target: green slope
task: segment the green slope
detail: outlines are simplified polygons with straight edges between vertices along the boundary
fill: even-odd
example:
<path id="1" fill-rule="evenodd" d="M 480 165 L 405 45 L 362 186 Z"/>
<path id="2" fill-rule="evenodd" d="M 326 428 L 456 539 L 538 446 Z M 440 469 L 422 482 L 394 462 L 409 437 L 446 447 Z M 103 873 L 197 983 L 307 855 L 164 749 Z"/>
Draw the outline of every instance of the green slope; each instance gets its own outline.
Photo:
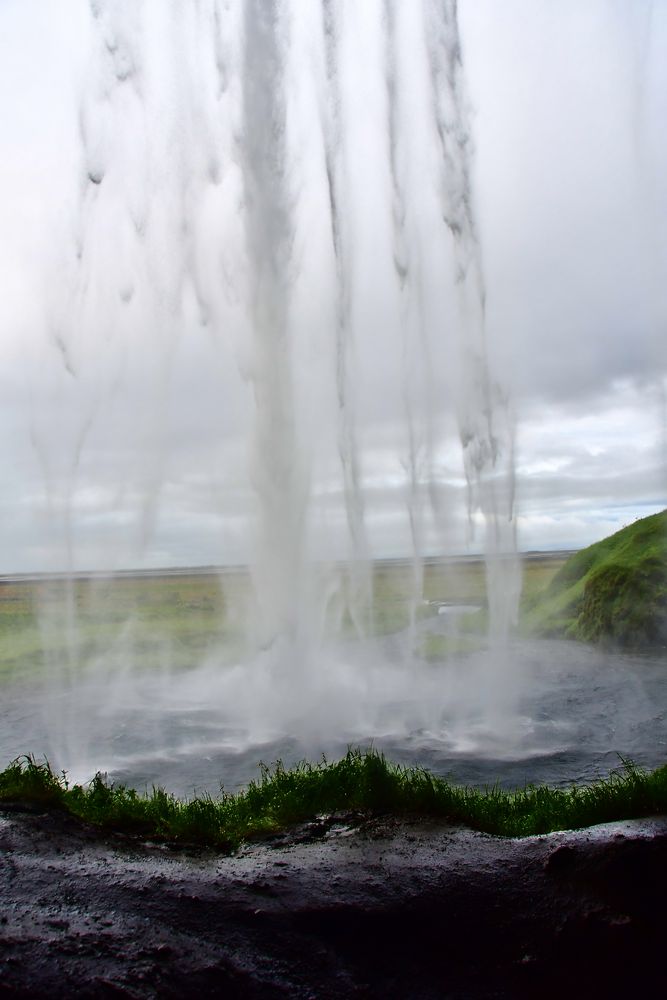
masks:
<path id="1" fill-rule="evenodd" d="M 626 647 L 641 647 L 667 644 L 667 510 L 640 520 L 609 537 L 574 554 L 555 575 L 548 586 L 524 605 L 522 620 L 525 632 L 549 636 L 566 636 L 587 641 L 603 642 Z"/>

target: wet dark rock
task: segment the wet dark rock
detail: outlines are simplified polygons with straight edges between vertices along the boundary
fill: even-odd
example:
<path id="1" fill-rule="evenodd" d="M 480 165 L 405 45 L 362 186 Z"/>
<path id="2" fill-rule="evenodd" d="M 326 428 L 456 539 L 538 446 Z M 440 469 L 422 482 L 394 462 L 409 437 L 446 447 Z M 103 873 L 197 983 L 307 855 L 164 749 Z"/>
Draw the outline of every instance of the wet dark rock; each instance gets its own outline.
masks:
<path id="1" fill-rule="evenodd" d="M 557 848 L 549 855 L 544 864 L 545 871 L 554 874 L 559 874 L 572 869 L 576 862 L 577 856 L 576 850 L 572 846 L 564 845 Z"/>
<path id="2" fill-rule="evenodd" d="M 277 844 L 255 843 L 232 858 L 203 851 L 172 851 L 118 837 L 102 836 L 64 814 L 1 812 L 0 828 L 0 996 L 97 997 L 389 998 L 612 997 L 645 995 L 664 979 L 661 948 L 667 928 L 667 819 L 616 824 L 581 832 L 511 840 L 414 821 L 399 823 L 391 817 L 328 817 L 315 821 L 319 835 L 304 840 L 303 827 Z"/>

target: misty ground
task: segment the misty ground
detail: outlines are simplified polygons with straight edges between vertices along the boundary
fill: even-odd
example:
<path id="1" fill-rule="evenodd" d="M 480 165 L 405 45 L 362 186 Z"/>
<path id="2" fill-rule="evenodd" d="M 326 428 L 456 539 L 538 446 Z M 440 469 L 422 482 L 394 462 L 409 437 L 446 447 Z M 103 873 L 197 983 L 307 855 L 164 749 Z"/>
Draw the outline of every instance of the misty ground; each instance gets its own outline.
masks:
<path id="1" fill-rule="evenodd" d="M 665 987 L 663 948 L 667 926 L 667 819 L 624 822 L 586 830 L 512 841 L 425 822 L 349 816 L 309 824 L 275 840 L 249 846 L 236 856 L 173 849 L 100 834 L 59 812 L 44 814 L 4 808 L 0 811 L 0 996 L 94 997 L 417 997 L 643 996 Z"/>

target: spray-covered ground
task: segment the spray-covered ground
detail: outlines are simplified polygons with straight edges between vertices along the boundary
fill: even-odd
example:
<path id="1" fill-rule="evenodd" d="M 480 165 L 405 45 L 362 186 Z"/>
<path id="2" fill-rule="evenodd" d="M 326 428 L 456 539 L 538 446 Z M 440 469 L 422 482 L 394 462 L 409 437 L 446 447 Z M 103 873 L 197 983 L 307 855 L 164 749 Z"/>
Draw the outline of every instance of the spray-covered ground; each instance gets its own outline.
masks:
<path id="1" fill-rule="evenodd" d="M 299 648 L 277 645 L 250 656 L 238 621 L 248 580 L 241 574 L 135 576 L 77 581 L 71 588 L 61 581 L 6 582 L 0 590 L 4 628 L 0 756 L 5 764 L 22 752 L 46 756 L 75 780 L 88 780 L 97 770 L 142 790 L 158 784 L 177 794 L 237 788 L 256 776 L 259 761 L 337 758 L 350 744 L 380 748 L 394 761 L 425 766 L 459 784 L 518 786 L 533 782 L 561 785 L 591 780 L 619 766 L 621 756 L 652 768 L 666 759 L 667 674 L 662 656 L 612 653 L 574 642 L 529 639 L 491 648 L 472 628 L 485 589 L 482 564 L 426 566 L 425 603 L 411 606 L 411 568 L 405 563 L 380 564 L 375 571 L 374 602 L 369 615 L 374 633 L 361 640 L 350 623 L 338 623 L 338 640 L 323 635 L 319 644 L 301 649 L 302 663 L 289 659 Z M 541 589 L 563 562 L 555 556 L 524 563 L 524 593 Z"/>

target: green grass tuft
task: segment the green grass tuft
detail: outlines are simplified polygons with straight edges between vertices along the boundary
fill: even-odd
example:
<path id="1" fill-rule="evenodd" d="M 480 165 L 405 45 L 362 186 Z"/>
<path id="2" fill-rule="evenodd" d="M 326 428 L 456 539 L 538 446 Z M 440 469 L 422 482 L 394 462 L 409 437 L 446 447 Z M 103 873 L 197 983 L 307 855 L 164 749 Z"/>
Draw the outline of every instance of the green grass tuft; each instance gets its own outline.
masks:
<path id="1" fill-rule="evenodd" d="M 261 778 L 236 795 L 223 793 L 216 799 L 206 796 L 181 801 L 159 787 L 144 796 L 125 786 L 110 784 L 98 773 L 88 785 L 69 786 L 65 775 L 55 775 L 47 762 L 41 763 L 28 756 L 16 759 L 0 775 L 0 803 L 19 802 L 61 808 L 100 828 L 178 844 L 198 844 L 231 851 L 247 840 L 284 830 L 297 823 L 340 812 L 363 812 L 434 817 L 496 835 L 524 836 L 667 812 L 667 765 L 649 773 L 626 761 L 618 772 L 590 785 L 563 789 L 531 786 L 510 793 L 494 787 L 483 790 L 454 786 L 421 768 L 407 768 L 389 763 L 380 752 L 351 749 L 338 762 L 301 763 L 288 770 L 279 762 L 272 768 L 261 766 Z"/>
<path id="2" fill-rule="evenodd" d="M 64 803 L 68 788 L 65 775 L 59 776 L 52 771 L 48 761 L 38 762 L 31 756 L 24 756 L 15 759 L 0 775 L 0 802 L 21 802 L 58 806 Z"/>

